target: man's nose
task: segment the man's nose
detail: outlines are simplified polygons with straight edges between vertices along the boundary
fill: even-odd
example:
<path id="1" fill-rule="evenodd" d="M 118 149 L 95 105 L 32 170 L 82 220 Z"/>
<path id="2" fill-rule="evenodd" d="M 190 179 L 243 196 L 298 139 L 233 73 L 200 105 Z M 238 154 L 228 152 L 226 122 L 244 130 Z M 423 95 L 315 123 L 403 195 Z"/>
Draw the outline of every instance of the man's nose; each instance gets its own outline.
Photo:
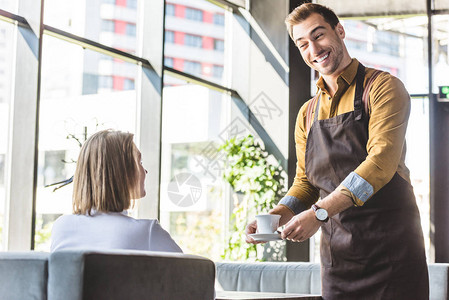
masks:
<path id="1" fill-rule="evenodd" d="M 322 49 L 320 45 L 319 44 L 319 43 L 313 41 L 309 43 L 309 48 L 310 52 L 312 55 L 316 55 L 320 54 Z"/>

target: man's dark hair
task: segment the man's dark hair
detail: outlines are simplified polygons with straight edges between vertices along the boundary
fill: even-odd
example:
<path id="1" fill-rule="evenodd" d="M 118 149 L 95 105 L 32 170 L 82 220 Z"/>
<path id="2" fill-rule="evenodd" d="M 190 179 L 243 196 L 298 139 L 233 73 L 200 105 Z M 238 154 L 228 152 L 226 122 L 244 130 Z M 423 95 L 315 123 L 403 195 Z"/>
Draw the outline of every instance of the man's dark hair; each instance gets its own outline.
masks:
<path id="1" fill-rule="evenodd" d="M 298 24 L 302 22 L 308 18 L 311 14 L 316 13 L 322 16 L 326 22 L 330 25 L 333 30 L 339 22 L 339 20 L 335 13 L 329 8 L 325 6 L 319 4 L 311 3 L 304 3 L 297 7 L 289 14 L 285 20 L 290 37 L 293 39 L 293 26 Z"/>

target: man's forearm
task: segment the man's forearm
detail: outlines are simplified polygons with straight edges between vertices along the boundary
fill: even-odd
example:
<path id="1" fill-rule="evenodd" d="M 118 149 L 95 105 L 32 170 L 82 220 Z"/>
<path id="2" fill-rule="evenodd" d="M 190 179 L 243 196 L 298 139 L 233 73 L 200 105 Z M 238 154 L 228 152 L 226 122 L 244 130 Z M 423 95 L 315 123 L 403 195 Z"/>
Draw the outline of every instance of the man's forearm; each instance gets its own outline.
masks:
<path id="1" fill-rule="evenodd" d="M 349 208 L 350 207 L 354 206 L 353 202 L 351 198 L 336 190 L 323 199 L 318 201 L 316 204 L 320 207 L 326 209 L 328 212 L 329 217 L 331 217 Z"/>

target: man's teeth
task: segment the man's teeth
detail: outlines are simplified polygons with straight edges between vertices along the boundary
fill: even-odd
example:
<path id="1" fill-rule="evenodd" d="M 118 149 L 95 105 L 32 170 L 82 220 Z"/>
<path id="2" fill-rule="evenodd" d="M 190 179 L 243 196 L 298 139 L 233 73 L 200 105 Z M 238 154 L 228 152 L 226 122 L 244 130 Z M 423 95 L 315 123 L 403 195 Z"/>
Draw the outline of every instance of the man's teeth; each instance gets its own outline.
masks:
<path id="1" fill-rule="evenodd" d="M 329 54 L 326 54 L 326 55 L 322 57 L 317 59 L 316 61 L 319 63 L 326 59 L 327 58 Z"/>

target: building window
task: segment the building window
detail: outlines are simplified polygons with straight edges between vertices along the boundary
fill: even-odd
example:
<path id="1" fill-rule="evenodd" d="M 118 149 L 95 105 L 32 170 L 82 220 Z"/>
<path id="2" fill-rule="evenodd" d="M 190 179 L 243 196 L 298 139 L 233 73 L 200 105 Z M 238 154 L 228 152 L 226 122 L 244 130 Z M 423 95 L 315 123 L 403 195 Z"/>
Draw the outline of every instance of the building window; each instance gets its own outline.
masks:
<path id="1" fill-rule="evenodd" d="M 220 51 L 224 51 L 224 42 L 225 41 L 221 40 L 214 39 L 214 50 Z"/>
<path id="2" fill-rule="evenodd" d="M 203 11 L 201 10 L 187 7 L 185 10 L 185 18 L 191 20 L 196 21 L 203 22 Z"/>
<path id="3" fill-rule="evenodd" d="M 134 80 L 133 79 L 125 78 L 124 83 L 124 90 L 134 90 L 135 88 Z"/>
<path id="4" fill-rule="evenodd" d="M 175 5 L 173 4 L 166 4 L 166 8 L 165 12 L 166 16 L 175 16 Z"/>
<path id="5" fill-rule="evenodd" d="M 127 23 L 126 26 L 126 35 L 130 36 L 134 36 L 135 38 L 136 34 L 136 25 L 134 24 Z"/>
<path id="6" fill-rule="evenodd" d="M 212 76 L 217 78 L 221 78 L 223 74 L 223 70 L 224 70 L 223 66 L 214 65 L 212 69 Z"/>
<path id="7" fill-rule="evenodd" d="M 184 40 L 184 44 L 191 47 L 195 47 L 202 48 L 202 37 L 200 36 L 195 35 L 185 34 Z"/>
<path id="8" fill-rule="evenodd" d="M 174 33 L 175 32 L 171 31 L 166 30 L 165 33 L 165 43 L 174 43 Z"/>
<path id="9" fill-rule="evenodd" d="M 113 87 L 113 80 L 112 76 L 99 76 L 99 87 L 105 89 L 112 89 Z"/>
<path id="10" fill-rule="evenodd" d="M 127 0 L 127 4 L 126 2 L 128 8 L 137 9 L 137 0 Z"/>
<path id="11" fill-rule="evenodd" d="M 202 69 L 201 63 L 197 62 L 189 61 L 185 60 L 187 61 L 184 61 L 184 72 L 195 75 L 201 75 Z"/>
<path id="12" fill-rule="evenodd" d="M 217 25 L 224 26 L 225 18 L 223 14 L 214 14 L 213 19 L 213 23 Z"/>
<path id="13" fill-rule="evenodd" d="M 167 67 L 173 68 L 174 64 L 174 62 L 173 58 L 169 57 L 165 57 L 164 60 L 164 65 Z"/>
<path id="14" fill-rule="evenodd" d="M 375 42 L 373 46 L 373 52 L 381 53 L 396 57 L 400 56 L 399 55 L 399 35 L 388 32 L 380 31 L 376 31 L 375 36 Z"/>
<path id="15" fill-rule="evenodd" d="M 115 32 L 115 22 L 111 20 L 102 20 L 102 31 L 111 32 Z"/>

